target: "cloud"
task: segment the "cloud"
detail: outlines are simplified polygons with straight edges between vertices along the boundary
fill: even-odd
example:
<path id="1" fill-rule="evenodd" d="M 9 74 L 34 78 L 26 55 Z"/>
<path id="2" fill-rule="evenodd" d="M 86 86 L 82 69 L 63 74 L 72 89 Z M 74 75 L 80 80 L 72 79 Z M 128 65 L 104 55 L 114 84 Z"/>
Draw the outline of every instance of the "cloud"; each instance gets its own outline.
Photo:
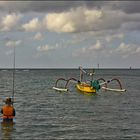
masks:
<path id="1" fill-rule="evenodd" d="M 120 33 L 121 34 L 115 34 L 106 36 L 105 39 L 107 42 L 111 42 L 112 40 L 119 39 L 123 39 L 124 38 L 124 34 Z"/>
<path id="2" fill-rule="evenodd" d="M 130 13 L 139 13 L 140 11 L 140 7 L 139 9 L 140 3 L 140 1 L 112 1 L 110 4 L 110 8 L 116 10 L 120 10 L 124 11 L 124 12 L 129 14 Z"/>
<path id="3" fill-rule="evenodd" d="M 30 23 L 23 24 L 22 27 L 25 31 L 37 31 L 41 29 L 41 23 L 40 23 L 38 18 L 33 18 L 33 19 L 28 22 Z"/>
<path id="4" fill-rule="evenodd" d="M 43 38 L 42 34 L 39 32 L 38 33 L 37 32 L 33 38 L 35 40 L 42 40 Z"/>
<path id="5" fill-rule="evenodd" d="M 94 10 L 95 9 L 90 10 L 82 7 L 80 7 L 76 9 L 71 9 L 70 11 L 61 13 L 51 13 L 47 15 L 44 19 L 44 24 L 46 24 L 47 29 L 51 31 L 60 32 L 78 32 L 86 30 L 94 29 L 96 30 L 96 24 L 98 24 L 99 23 L 102 16 L 102 11 Z M 94 24 L 95 26 L 93 26 Z"/>
<path id="6" fill-rule="evenodd" d="M 42 52 L 46 52 L 51 49 L 49 47 L 48 45 L 43 45 L 45 46 L 39 46 L 37 47 L 37 51 Z"/>
<path id="7" fill-rule="evenodd" d="M 68 18 L 69 16 L 67 14 L 67 16 L 63 14 L 59 15 L 61 14 L 49 14 L 49 16 L 48 14 L 44 20 L 44 24 L 46 21 L 46 26 L 50 31 L 59 32 L 74 32 L 75 30 L 74 25 L 73 27 L 73 23 L 71 23 L 68 21 L 66 20 L 70 20 Z M 65 19 L 66 17 L 67 17 L 67 19 Z"/>
<path id="8" fill-rule="evenodd" d="M 140 7 L 139 9 L 140 2 L 138 1 L 40 1 L 42 2 L 38 1 L 0 1 L 0 10 L 3 11 L 10 11 L 14 12 L 16 11 L 25 13 L 28 12 L 33 12 L 31 11 L 38 12 L 58 12 L 67 11 L 72 8 L 76 8 L 79 7 L 84 6 L 88 8 L 92 8 L 101 9 L 105 8 L 113 10 L 120 10 L 125 12 L 126 13 L 139 13 L 140 11 Z"/>
<path id="9" fill-rule="evenodd" d="M 36 50 L 41 53 L 45 53 L 51 50 L 52 52 L 52 50 L 56 50 L 61 49 L 66 47 L 61 46 L 61 45 L 56 43 L 54 46 L 51 46 L 47 44 L 38 46 Z"/>
<path id="10" fill-rule="evenodd" d="M 119 46 L 119 47 L 115 49 L 117 50 L 115 50 L 117 54 L 123 55 L 121 56 L 124 58 L 126 58 L 130 56 L 131 55 L 135 55 L 140 54 L 140 47 L 138 45 L 132 44 L 126 44 L 122 42 Z"/>
<path id="11" fill-rule="evenodd" d="M 19 46 L 22 42 L 21 40 L 13 41 L 14 40 L 9 40 L 5 45 L 5 46 L 10 47 L 15 47 Z M 7 56 L 12 54 L 13 52 L 13 50 L 8 50 L 8 52 L 7 50 L 5 54 L 7 55 Z"/>
<path id="12" fill-rule="evenodd" d="M 22 41 L 21 40 L 13 41 L 12 40 L 8 41 L 5 45 L 8 47 L 15 47 L 21 44 Z"/>
<path id="13" fill-rule="evenodd" d="M 117 29 L 124 30 L 139 30 L 140 28 L 140 14 L 131 10 L 135 8 L 135 6 L 140 5 L 140 3 L 135 4 L 129 3 L 129 2 L 115 2 L 111 1 L 105 2 L 80 1 L 75 2 L 71 1 L 63 2 L 65 1 L 48 1 L 44 2 L 32 1 L 27 1 L 16 2 L 16 4 L 13 0 L 12 2 L 0 2 L 0 8 L 8 11 L 9 9 L 13 9 L 15 8 L 14 12 L 20 11 L 24 12 L 25 16 L 29 10 L 32 15 L 32 19 L 24 24 L 20 27 L 26 31 L 36 31 L 40 32 L 43 30 L 48 30 L 54 32 L 60 33 L 89 32 L 89 31 L 98 32 L 106 30 L 119 30 Z M 9 30 L 16 26 L 18 22 L 21 17 L 19 14 L 9 14 L 9 16 L 7 15 L 6 17 L 2 18 L 2 22 L 0 24 L 0 30 L 5 31 L 5 30 Z M 125 5 L 128 5 L 130 7 L 131 4 L 134 5 L 132 9 L 127 11 L 132 11 L 132 14 L 128 14 L 125 9 Z M 44 14 L 40 15 L 36 16 L 37 12 L 41 12 Z M 44 12 L 48 10 L 47 14 Z M 123 8 L 121 8 L 119 7 L 120 5 Z M 47 8 L 50 6 L 52 8 Z M 40 16 L 42 19 L 38 18 Z M 121 5 L 121 3 L 124 5 L 122 6 Z M 36 17 L 33 17 L 34 14 Z M 44 17 L 42 16 L 46 14 Z M 19 28 L 18 25 L 17 28 Z"/>
<path id="14" fill-rule="evenodd" d="M 75 52 L 73 52 L 73 56 L 76 57 L 80 57 L 84 58 L 88 57 L 89 58 L 93 58 L 97 59 L 97 57 L 104 58 L 102 59 L 108 58 L 112 59 L 113 58 L 121 58 L 125 59 L 129 57 L 135 56 L 139 56 L 140 54 L 140 46 L 135 44 L 127 44 L 123 42 L 118 46 L 114 47 L 107 45 L 104 46 L 102 42 L 98 40 L 97 40 L 95 44 L 91 46 L 87 47 L 85 47 L 75 50 Z"/>
<path id="15" fill-rule="evenodd" d="M 55 48 L 47 44 L 44 45 L 41 45 L 36 48 L 36 52 L 35 55 L 34 53 L 32 57 L 36 59 L 37 59 L 43 56 L 44 55 L 46 55 L 47 54 L 48 56 L 50 51 L 55 49 Z"/>
<path id="16" fill-rule="evenodd" d="M 5 53 L 7 56 L 12 54 L 13 52 L 13 50 L 10 50 Z"/>
<path id="17" fill-rule="evenodd" d="M 77 56 L 75 57 L 80 56 L 91 57 L 89 56 L 93 57 L 91 56 L 95 57 L 100 54 L 97 53 L 102 53 L 102 50 L 103 52 L 105 48 L 102 43 L 98 40 L 97 40 L 95 44 L 91 46 L 87 47 L 84 47 L 80 49 L 77 49 L 73 54 L 73 56 Z"/>
<path id="18" fill-rule="evenodd" d="M 140 54 L 140 48 L 139 46 L 136 50 L 137 51 L 135 52 Z"/>
<path id="19" fill-rule="evenodd" d="M 115 10 L 109 10 L 97 9 L 99 10 L 93 9 L 89 9 L 86 7 L 77 7 L 79 8 L 71 9 L 71 10 L 59 13 L 50 13 L 45 16 L 43 20 L 44 26 L 50 31 L 61 33 L 62 32 L 85 32 L 92 31 L 97 32 L 107 30 L 115 30 L 119 29 L 123 30 L 127 29 L 128 30 L 130 29 L 139 30 L 140 24 L 140 15 L 138 14 L 127 14 L 122 11 L 118 10 L 114 11 Z M 138 25 L 134 28 L 133 29 L 131 23 L 132 23 L 133 21 L 133 25 Z"/>
<path id="20" fill-rule="evenodd" d="M 3 17 L 0 24 L 0 31 L 8 31 L 12 29 L 16 26 L 18 22 L 21 17 L 21 15 L 13 13 L 11 14 L 9 14 Z"/>
<path id="21" fill-rule="evenodd" d="M 91 51 L 97 51 L 102 49 L 103 47 L 103 46 L 99 40 L 97 40 L 96 44 L 92 46 L 91 45 L 88 49 Z"/>
<path id="22" fill-rule="evenodd" d="M 0 10 L 5 11 L 10 11 L 14 12 L 16 11 L 24 13 L 31 12 L 58 12 L 65 11 L 73 7 L 78 7 L 80 5 L 84 5 L 85 3 L 86 2 L 78 1 L 40 1 L 42 2 L 38 1 L 14 1 L 16 2 L 12 1 L 0 1 Z"/>

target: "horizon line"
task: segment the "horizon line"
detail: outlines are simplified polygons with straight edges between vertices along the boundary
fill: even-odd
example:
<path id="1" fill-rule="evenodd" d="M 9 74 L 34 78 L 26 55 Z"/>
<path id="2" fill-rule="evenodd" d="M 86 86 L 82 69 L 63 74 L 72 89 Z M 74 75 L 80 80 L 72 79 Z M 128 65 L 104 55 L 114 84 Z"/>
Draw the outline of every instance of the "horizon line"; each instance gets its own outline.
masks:
<path id="1" fill-rule="evenodd" d="M 41 67 L 43 68 L 39 67 L 17 67 L 15 68 L 0 68 L 0 70 L 8 70 L 9 69 L 10 70 L 15 69 L 19 69 L 23 70 L 26 69 L 24 70 L 31 69 L 79 69 L 79 67 L 47 67 L 49 68 Z M 136 67 L 134 68 L 130 67 L 132 68 L 128 67 L 123 67 L 125 68 L 121 67 L 108 67 L 96 68 L 86 67 L 82 67 L 85 69 L 98 69 L 96 70 L 101 69 L 140 69 L 140 68 Z"/>

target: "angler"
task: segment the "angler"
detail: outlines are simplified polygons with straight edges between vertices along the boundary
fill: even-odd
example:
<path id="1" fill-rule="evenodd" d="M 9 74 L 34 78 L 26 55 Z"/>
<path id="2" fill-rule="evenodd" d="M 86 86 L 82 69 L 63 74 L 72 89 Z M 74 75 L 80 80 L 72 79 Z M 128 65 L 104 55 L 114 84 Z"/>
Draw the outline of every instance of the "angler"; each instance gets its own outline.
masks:
<path id="1" fill-rule="evenodd" d="M 12 122 L 14 117 L 15 117 L 16 114 L 13 104 L 12 100 L 9 96 L 7 99 L 6 97 L 5 104 L 2 108 L 1 111 L 2 115 L 3 113 L 2 119 L 3 117 L 3 122 Z"/>

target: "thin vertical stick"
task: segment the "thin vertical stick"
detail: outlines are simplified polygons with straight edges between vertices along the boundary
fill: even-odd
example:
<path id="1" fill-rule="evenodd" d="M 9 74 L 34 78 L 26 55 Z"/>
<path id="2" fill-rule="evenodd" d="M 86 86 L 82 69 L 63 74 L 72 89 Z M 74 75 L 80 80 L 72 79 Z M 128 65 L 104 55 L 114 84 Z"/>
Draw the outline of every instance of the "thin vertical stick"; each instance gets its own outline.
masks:
<path id="1" fill-rule="evenodd" d="M 14 100 L 15 87 L 15 47 L 14 45 L 14 49 L 13 56 L 14 54 L 13 59 L 13 84 L 12 97 Z"/>

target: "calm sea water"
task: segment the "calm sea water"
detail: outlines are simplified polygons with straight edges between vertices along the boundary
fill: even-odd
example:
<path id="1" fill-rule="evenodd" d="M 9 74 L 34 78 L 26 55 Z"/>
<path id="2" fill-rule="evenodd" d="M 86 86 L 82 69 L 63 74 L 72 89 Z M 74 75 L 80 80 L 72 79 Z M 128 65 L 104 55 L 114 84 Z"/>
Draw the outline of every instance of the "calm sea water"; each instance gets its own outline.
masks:
<path id="1" fill-rule="evenodd" d="M 79 69 L 48 69 L 46 70 L 34 70 L 24 71 L 22 70 L 16 71 L 15 82 L 15 105 L 16 113 L 15 124 L 11 126 L 0 126 L 0 140 L 7 139 L 11 140 L 20 139 L 96 139 L 129 140 L 140 140 L 140 73 L 140 69 L 134 70 L 129 70 L 117 69 L 96 70 L 96 75 L 93 77 L 98 78 L 102 77 L 105 79 L 111 79 L 111 77 L 116 77 L 120 79 L 122 83 L 123 87 L 127 89 L 127 92 L 123 93 L 111 92 L 107 92 L 100 90 L 97 95 L 91 96 L 86 95 L 78 92 L 75 88 L 74 83 L 69 85 L 70 92 L 58 92 L 52 89 L 54 85 L 56 80 L 61 77 L 66 78 L 74 77 L 79 78 Z M 0 98 L 11 96 L 12 92 L 12 71 L 0 71 Z M 4 104 L 1 100 L 0 102 L 0 107 Z"/>

